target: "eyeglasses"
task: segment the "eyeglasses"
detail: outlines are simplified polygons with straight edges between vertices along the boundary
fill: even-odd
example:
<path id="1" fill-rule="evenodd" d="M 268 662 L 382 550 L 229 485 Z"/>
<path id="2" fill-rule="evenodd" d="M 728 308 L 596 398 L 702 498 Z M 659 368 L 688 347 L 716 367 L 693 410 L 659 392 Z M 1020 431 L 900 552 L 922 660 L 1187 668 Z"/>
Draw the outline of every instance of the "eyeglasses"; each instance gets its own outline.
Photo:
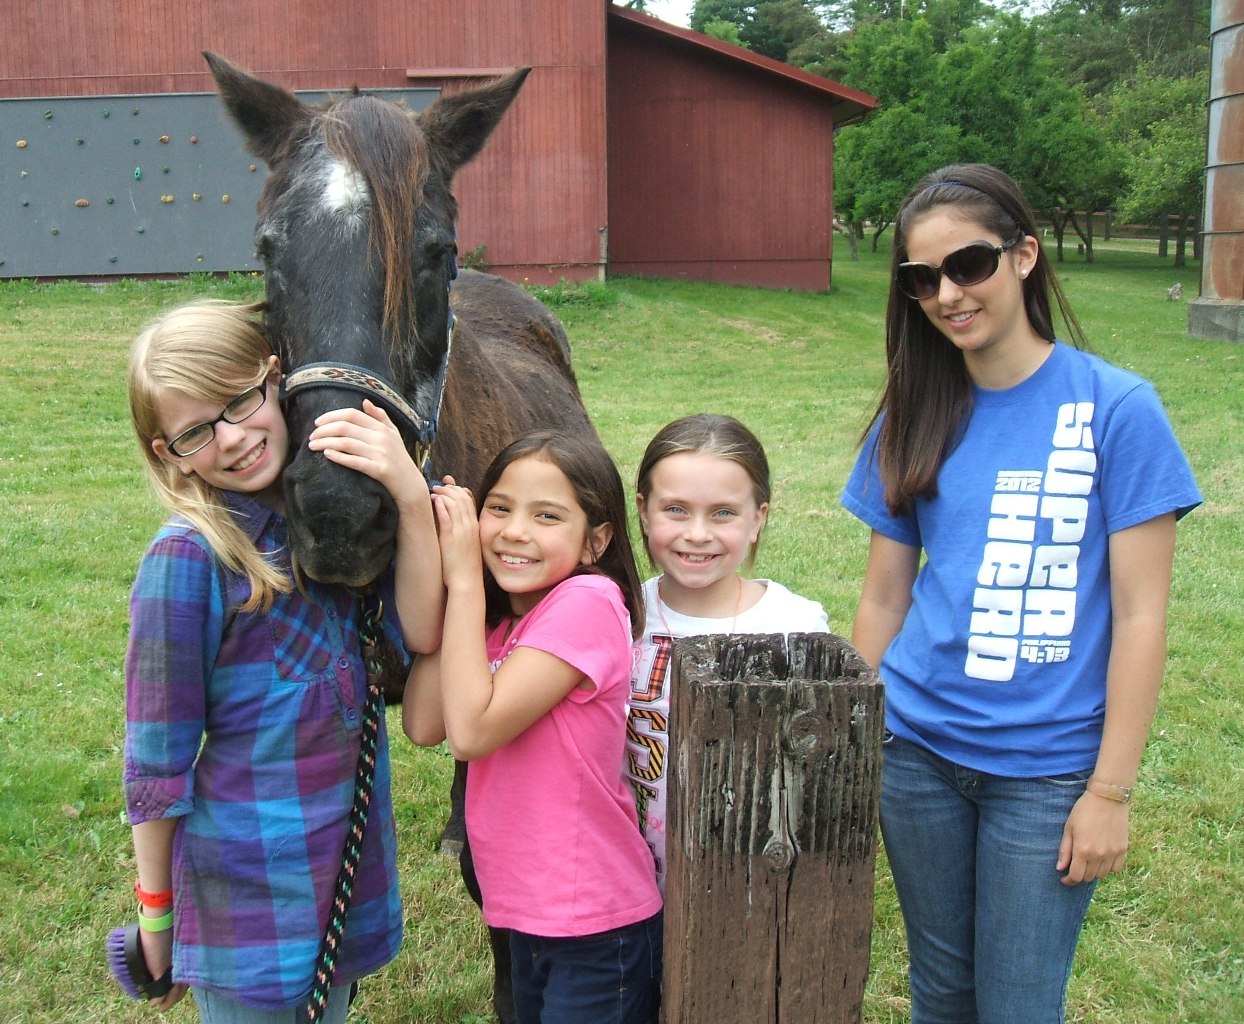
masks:
<path id="1" fill-rule="evenodd" d="M 195 425 L 182 432 L 168 443 L 169 450 L 178 457 L 187 457 L 202 449 L 214 439 L 216 425 L 222 421 L 237 425 L 250 417 L 265 404 L 267 392 L 267 381 L 242 393 L 225 406 L 220 416 L 213 420 Z"/>
<path id="2" fill-rule="evenodd" d="M 1023 240 L 1021 236 L 1006 244 L 993 247 L 985 242 L 975 242 L 949 253 L 938 267 L 919 262 L 904 262 L 899 264 L 895 273 L 895 282 L 900 291 L 911 298 L 921 300 L 932 297 L 939 291 L 942 274 L 961 287 L 975 285 L 988 279 L 997 271 L 1002 255 Z"/>

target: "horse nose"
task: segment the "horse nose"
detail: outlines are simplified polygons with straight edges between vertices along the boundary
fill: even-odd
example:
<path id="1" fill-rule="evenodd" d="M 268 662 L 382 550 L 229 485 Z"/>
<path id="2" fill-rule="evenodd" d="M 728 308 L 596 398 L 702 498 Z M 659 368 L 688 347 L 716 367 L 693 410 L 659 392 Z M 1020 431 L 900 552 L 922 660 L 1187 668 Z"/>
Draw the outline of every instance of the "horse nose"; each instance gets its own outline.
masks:
<path id="1" fill-rule="evenodd" d="M 322 457 L 298 459 L 287 469 L 284 482 L 291 549 L 297 562 L 308 575 L 323 582 L 359 586 L 370 583 L 387 568 L 395 549 L 396 509 L 384 488 L 359 473 L 336 466 Z"/>

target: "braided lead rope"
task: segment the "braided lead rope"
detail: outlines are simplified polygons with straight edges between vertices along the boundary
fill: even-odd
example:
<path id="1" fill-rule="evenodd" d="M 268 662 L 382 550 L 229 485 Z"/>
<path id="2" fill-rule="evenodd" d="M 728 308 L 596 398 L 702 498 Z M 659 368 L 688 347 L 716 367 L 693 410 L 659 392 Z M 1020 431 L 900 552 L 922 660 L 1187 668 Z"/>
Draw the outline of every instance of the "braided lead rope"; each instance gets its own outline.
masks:
<path id="1" fill-rule="evenodd" d="M 364 608 L 359 628 L 361 648 L 367 670 L 367 695 L 364 707 L 359 756 L 356 774 L 354 799 L 343 849 L 342 862 L 337 878 L 327 925 L 315 966 L 312 989 L 305 1007 L 306 1018 L 310 1024 L 318 1024 L 325 1010 L 333 980 L 346 917 L 351 901 L 364 833 L 367 825 L 375 774 L 378 728 L 382 702 L 380 686 L 382 667 L 377 651 L 382 629 L 383 604 L 377 599 Z"/>

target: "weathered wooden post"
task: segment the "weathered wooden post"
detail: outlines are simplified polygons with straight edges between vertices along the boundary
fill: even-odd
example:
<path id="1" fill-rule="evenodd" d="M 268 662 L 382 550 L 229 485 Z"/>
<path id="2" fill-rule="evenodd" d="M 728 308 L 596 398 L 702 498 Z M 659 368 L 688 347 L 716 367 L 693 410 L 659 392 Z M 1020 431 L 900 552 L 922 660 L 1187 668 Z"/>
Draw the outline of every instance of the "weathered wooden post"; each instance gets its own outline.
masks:
<path id="1" fill-rule="evenodd" d="M 845 640 L 831 634 L 691 637 L 675 642 L 672 667 L 671 772 L 668 817 L 663 1024 L 859 1024 L 869 957 L 883 722 L 882 682 Z"/>

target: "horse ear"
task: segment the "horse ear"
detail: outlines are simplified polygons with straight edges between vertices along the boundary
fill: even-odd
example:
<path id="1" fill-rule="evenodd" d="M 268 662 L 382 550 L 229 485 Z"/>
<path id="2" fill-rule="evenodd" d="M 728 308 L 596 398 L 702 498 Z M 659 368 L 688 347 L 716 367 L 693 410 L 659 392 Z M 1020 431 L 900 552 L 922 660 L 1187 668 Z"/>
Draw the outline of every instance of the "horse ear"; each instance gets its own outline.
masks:
<path id="1" fill-rule="evenodd" d="M 477 155 L 513 101 L 532 68 L 525 67 L 483 86 L 440 97 L 427 109 L 415 117 L 432 145 L 447 165 L 450 176 Z"/>
<path id="2" fill-rule="evenodd" d="M 222 58 L 208 51 L 201 51 L 211 71 L 228 113 L 243 133 L 252 152 L 270 165 L 280 152 L 294 125 L 304 115 L 305 105 L 290 92 L 278 86 L 251 76 Z"/>

